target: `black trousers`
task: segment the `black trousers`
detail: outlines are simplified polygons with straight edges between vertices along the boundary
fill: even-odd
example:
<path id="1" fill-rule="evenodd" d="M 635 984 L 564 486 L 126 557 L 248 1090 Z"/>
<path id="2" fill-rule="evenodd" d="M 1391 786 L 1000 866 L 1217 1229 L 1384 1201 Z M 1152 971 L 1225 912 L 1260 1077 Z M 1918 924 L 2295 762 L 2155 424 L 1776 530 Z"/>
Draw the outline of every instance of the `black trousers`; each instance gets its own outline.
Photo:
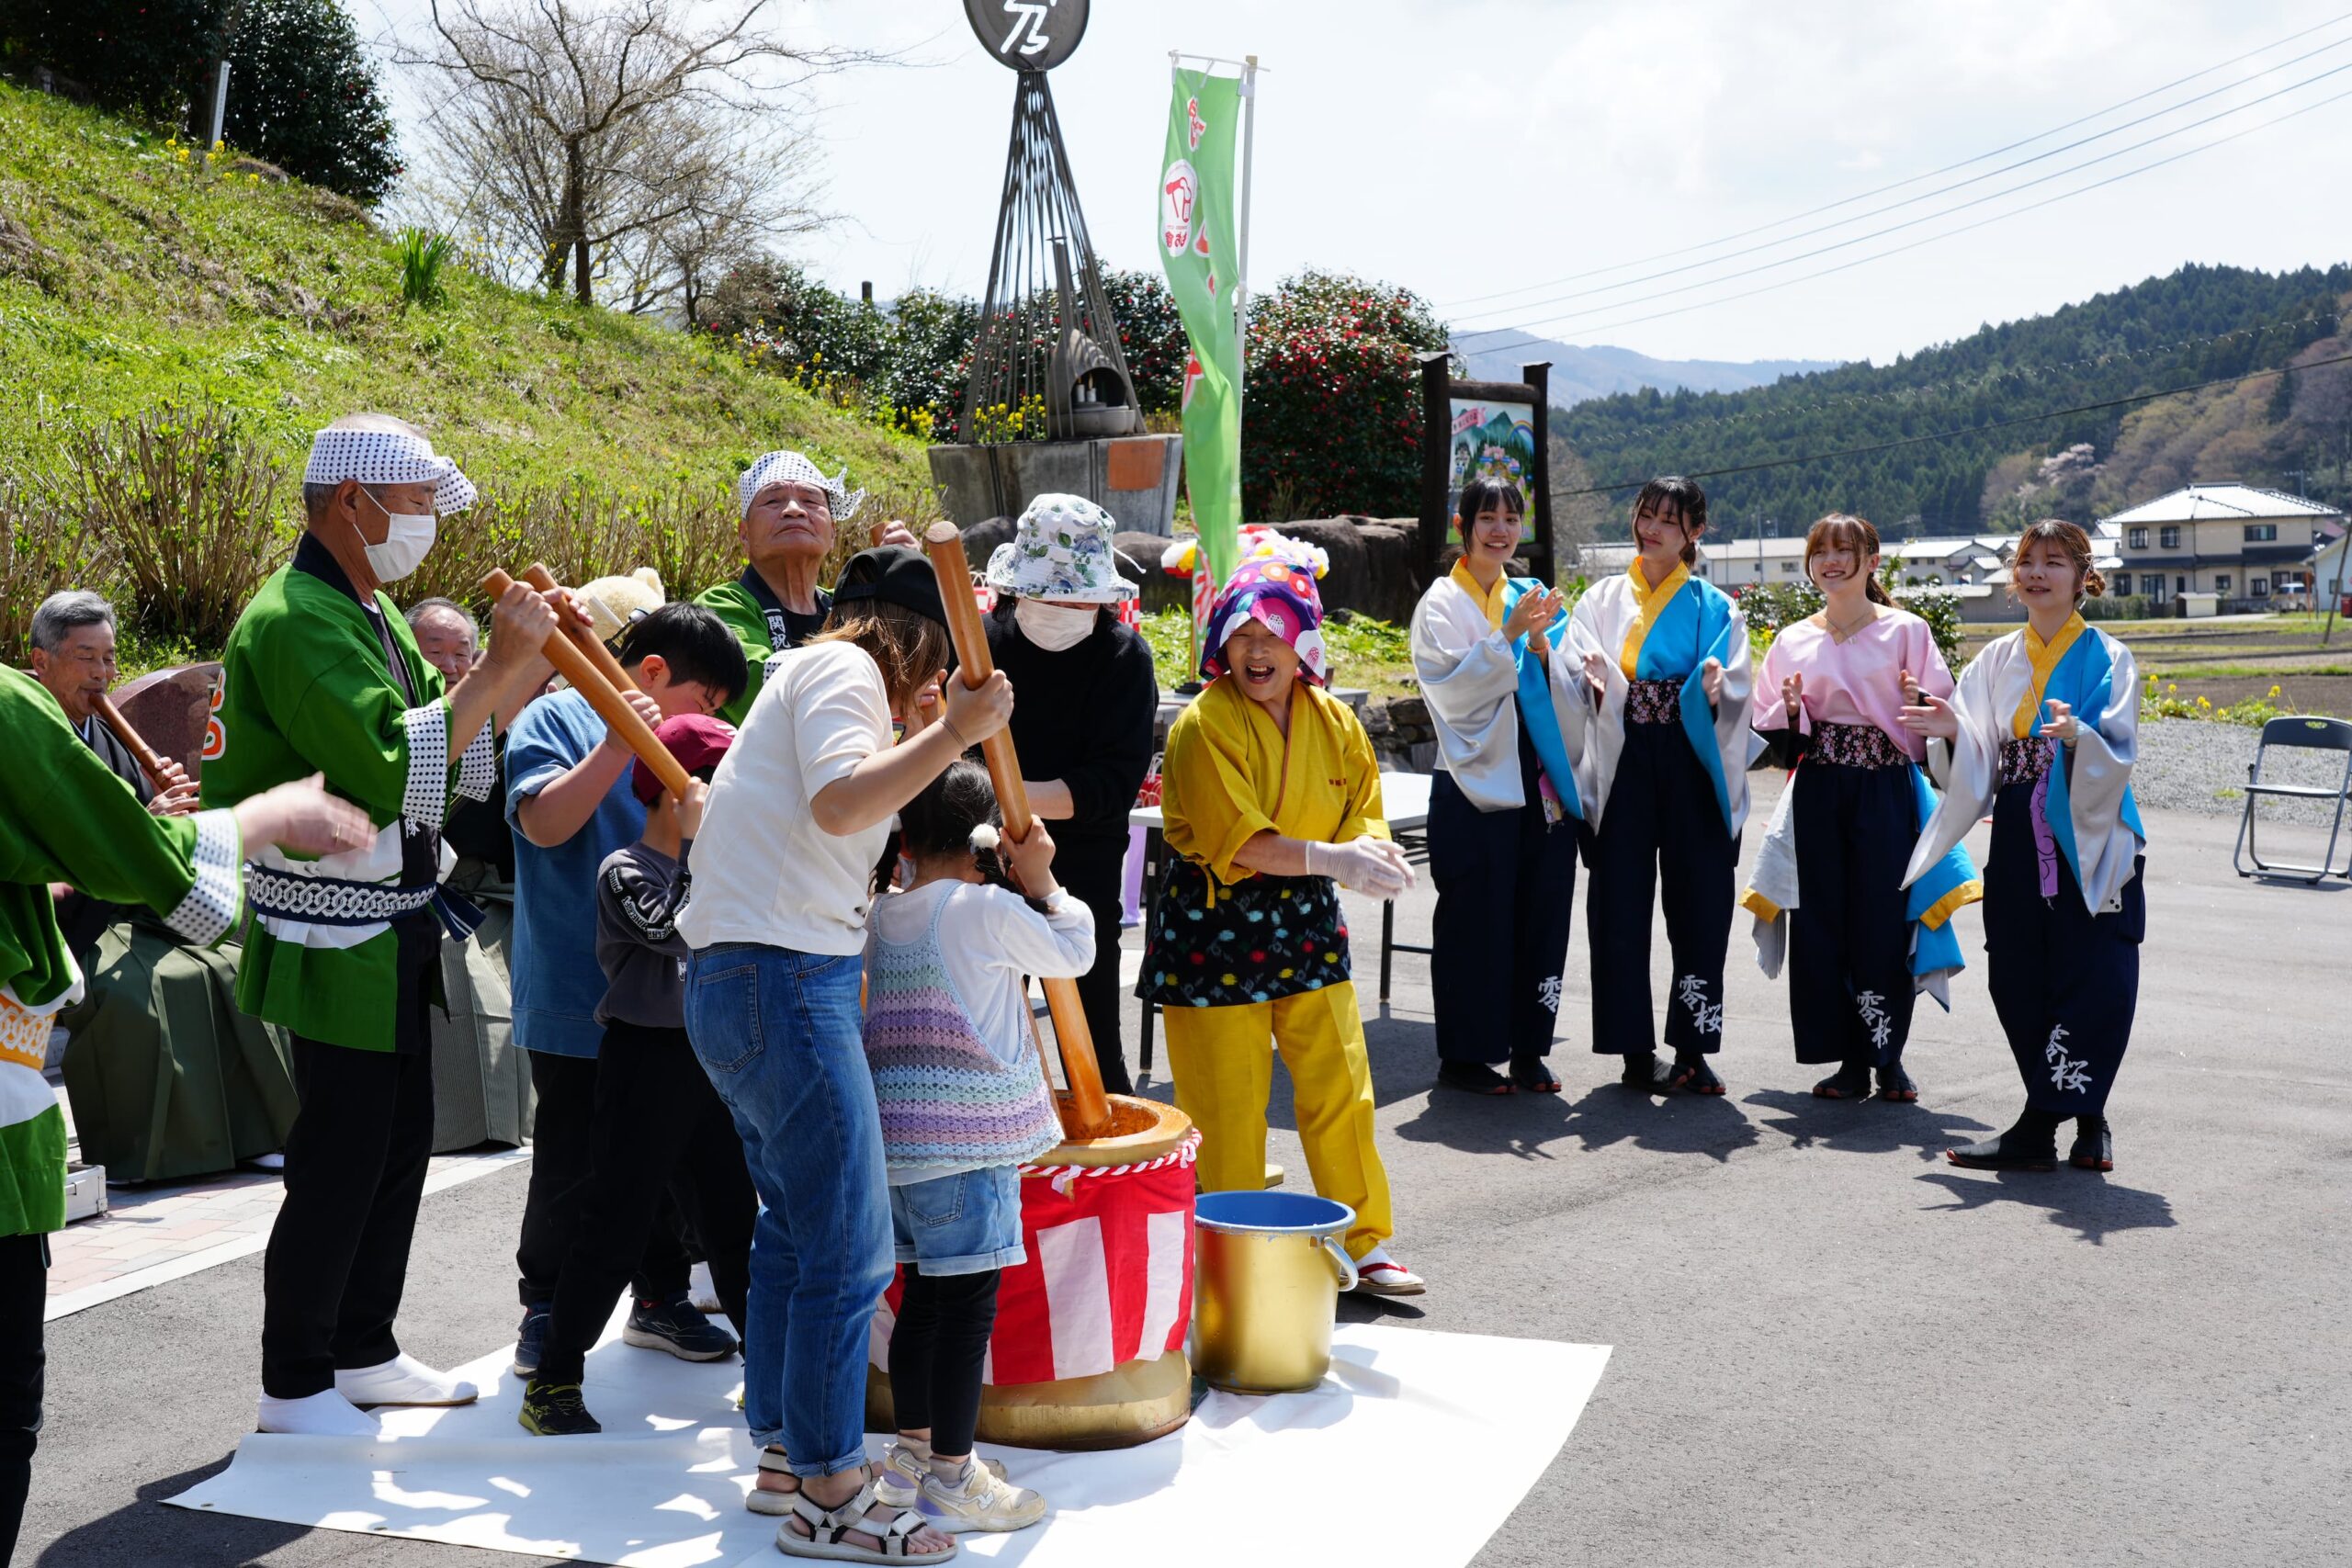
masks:
<path id="1" fill-rule="evenodd" d="M 2123 890 L 2120 910 L 2093 916 L 2063 854 L 2053 856 L 2057 892 L 2044 897 L 2030 815 L 2031 783 L 2006 785 L 1996 796 L 1983 906 L 1990 993 L 2025 1086 L 2029 1108 L 2064 1117 L 2101 1114 L 2129 1041 L 2136 1006 L 2141 944 L 2145 930 L 2144 891 L 2139 865 Z"/>
<path id="2" fill-rule="evenodd" d="M 1796 834 L 1799 904 L 1789 915 L 1790 1007 L 1797 1062 L 1886 1065 L 1898 1061 L 1908 1037 L 1915 998 L 1909 963 L 1911 923 L 1904 918 L 1907 900 L 1901 884 L 1918 834 L 1913 775 L 1907 767 L 1860 768 L 1807 758 L 1788 785 L 1796 792 L 1791 807 Z"/>
<path id="3" fill-rule="evenodd" d="M 534 1090 L 533 1156 L 516 1255 L 519 1300 L 526 1308 L 553 1301 L 577 1232 L 583 1195 L 592 1167 L 599 1077 L 599 1059 L 528 1052 Z M 680 1235 L 678 1212 L 663 1186 L 655 1192 L 661 1218 L 644 1240 L 630 1282 L 641 1298 L 665 1298 L 687 1289 L 691 1266 Z"/>
<path id="4" fill-rule="evenodd" d="M 757 1204 L 737 1130 L 683 1031 L 616 1023 L 608 1024 L 599 1058 L 588 1175 L 579 1192 L 573 1238 L 555 1292 L 553 1323 L 535 1377 L 551 1382 L 580 1382 L 584 1359 L 650 1242 L 669 1227 L 662 1214 L 664 1189 L 674 1194 L 702 1241 L 721 1305 L 741 1337 L 747 1322 L 748 1263 Z"/>
<path id="5" fill-rule="evenodd" d="M 972 1450 L 981 1397 L 984 1363 L 996 1316 L 1000 1270 L 926 1277 L 914 1263 L 904 1267 L 904 1291 L 888 1356 L 897 1427 L 904 1432 L 930 1428 L 933 1451 L 943 1454 L 968 1454 Z"/>
<path id="6" fill-rule="evenodd" d="M 40 1234 L 0 1236 L 0 1562 L 12 1562 L 29 1488 L 32 1458 L 41 1427 L 45 1359 L 43 1335 L 49 1252 L 48 1238 Z"/>
<path id="7" fill-rule="evenodd" d="M 301 1398 L 333 1388 L 334 1371 L 377 1366 L 400 1353 L 393 1330 L 433 1140 L 434 1093 L 426 1006 L 437 978 L 436 967 L 402 979 L 393 1052 L 367 1052 L 293 1035 L 292 1060 L 300 1109 L 284 1150 L 285 1195 L 266 1251 L 263 1339 L 263 1392 L 276 1398 Z"/>
<path id="8" fill-rule="evenodd" d="M 1105 1091 L 1132 1095 L 1132 1079 L 1125 1058 L 1121 1032 L 1122 989 L 1119 978 L 1123 872 L 1127 841 L 1124 834 L 1116 839 L 1075 838 L 1057 846 L 1053 872 L 1057 882 L 1088 908 L 1094 918 L 1096 961 L 1091 970 L 1076 982 Z"/>
<path id="9" fill-rule="evenodd" d="M 1712 781 L 1678 724 L 1630 723 L 1600 829 L 1587 835 L 1589 940 L 1592 970 L 1593 1052 L 1636 1055 L 1657 1048 L 1650 984 L 1651 911 L 1655 896 L 1663 905 L 1674 970 L 1664 1043 L 1678 1055 L 1714 1054 L 1721 1046 L 1724 998 L 1723 972 L 1733 918 L 1738 840 L 1725 833 Z"/>
<path id="10" fill-rule="evenodd" d="M 1488 813 L 1473 805 L 1447 771 L 1432 776 L 1428 828 L 1430 874 L 1437 894 L 1430 956 L 1440 1059 L 1499 1065 L 1516 1055 L 1548 1055 L 1553 1042 L 1572 925 L 1577 824 L 1570 818 L 1547 825 L 1537 788 L 1532 749 L 1521 739 L 1524 806 Z"/>

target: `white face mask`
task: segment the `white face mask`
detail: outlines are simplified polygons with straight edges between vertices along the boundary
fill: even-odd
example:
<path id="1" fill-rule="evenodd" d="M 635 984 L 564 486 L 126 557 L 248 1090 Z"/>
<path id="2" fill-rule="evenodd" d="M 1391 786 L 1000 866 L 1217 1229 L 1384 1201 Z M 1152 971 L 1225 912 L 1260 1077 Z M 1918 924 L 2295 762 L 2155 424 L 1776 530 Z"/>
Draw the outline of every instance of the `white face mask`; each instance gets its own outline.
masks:
<path id="1" fill-rule="evenodd" d="M 380 544 L 365 544 L 365 551 L 369 566 L 380 583 L 397 582 L 412 573 L 420 565 L 436 539 L 437 523 L 435 513 L 392 513 L 370 494 L 368 499 L 386 514 L 390 526 L 386 539 Z"/>
<path id="2" fill-rule="evenodd" d="M 1096 605 L 1061 605 L 1031 599 L 1020 599 L 1013 607 L 1017 626 L 1026 638 L 1046 651 L 1064 651 L 1079 644 L 1093 632 L 1098 612 Z"/>

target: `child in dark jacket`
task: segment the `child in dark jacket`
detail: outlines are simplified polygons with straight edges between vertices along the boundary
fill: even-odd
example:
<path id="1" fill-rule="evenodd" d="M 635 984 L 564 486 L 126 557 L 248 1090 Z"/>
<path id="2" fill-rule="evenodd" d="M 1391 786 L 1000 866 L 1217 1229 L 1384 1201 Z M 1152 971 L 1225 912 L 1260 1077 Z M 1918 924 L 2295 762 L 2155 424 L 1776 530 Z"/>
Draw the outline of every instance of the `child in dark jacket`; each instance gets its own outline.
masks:
<path id="1" fill-rule="evenodd" d="M 599 1062 L 592 1167 L 576 1237 L 562 1268 L 547 1346 L 526 1391 L 520 1423 L 538 1436 L 601 1431 L 581 1395 L 585 1357 L 609 1318 L 656 1216 L 664 1186 L 675 1194 L 701 1239 L 723 1309 L 741 1334 L 746 1319 L 747 1264 L 757 1205 L 734 1124 L 688 1042 L 683 1021 L 688 950 L 675 924 L 691 889 L 685 857 L 700 821 L 711 773 L 733 739 L 732 728 L 715 718 L 694 713 L 665 720 L 655 734 L 695 779 L 683 801 L 668 794 L 640 759 L 632 785 L 649 808 L 644 837 L 607 855 L 596 875 L 595 952 L 607 985 L 594 1015 L 605 1029 Z"/>

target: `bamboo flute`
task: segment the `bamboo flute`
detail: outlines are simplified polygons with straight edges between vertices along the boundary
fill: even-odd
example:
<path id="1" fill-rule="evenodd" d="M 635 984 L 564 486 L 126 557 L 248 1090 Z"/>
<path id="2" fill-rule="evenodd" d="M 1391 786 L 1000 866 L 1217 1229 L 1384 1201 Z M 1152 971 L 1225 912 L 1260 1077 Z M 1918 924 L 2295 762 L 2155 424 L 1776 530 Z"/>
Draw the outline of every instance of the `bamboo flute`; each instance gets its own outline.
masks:
<path id="1" fill-rule="evenodd" d="M 142 771 L 159 791 L 171 788 L 176 781 L 165 771 L 171 766 L 133 728 L 119 711 L 107 694 L 101 693 L 93 698 L 93 711 L 108 730 L 124 745 Z"/>

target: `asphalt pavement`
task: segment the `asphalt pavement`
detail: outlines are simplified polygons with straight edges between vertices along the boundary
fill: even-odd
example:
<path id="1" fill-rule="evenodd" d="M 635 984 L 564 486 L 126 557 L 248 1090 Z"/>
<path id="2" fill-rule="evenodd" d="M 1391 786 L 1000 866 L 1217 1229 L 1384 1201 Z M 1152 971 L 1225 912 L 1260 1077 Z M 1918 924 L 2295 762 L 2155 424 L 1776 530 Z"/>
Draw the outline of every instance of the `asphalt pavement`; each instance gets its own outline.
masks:
<path id="1" fill-rule="evenodd" d="M 1489 1100 L 1434 1090 L 1426 961 L 1400 954 L 1393 1007 L 1375 1010 L 1377 908 L 1350 901 L 1399 1231 L 1396 1250 L 1432 1281 L 1421 1299 L 1343 1302 L 1342 1315 L 1446 1331 L 1608 1344 L 1615 1353 L 1573 1437 L 1476 1561 L 1480 1564 L 2310 1564 L 2352 1561 L 2352 1379 L 2344 1352 L 2352 1318 L 2352 884 L 2318 890 L 2241 881 L 2229 869 L 2231 820 L 2151 812 L 2148 937 L 2135 1037 L 2113 1099 L 2115 1173 L 1968 1174 L 1944 1165 L 1939 1150 L 2007 1125 L 2022 1096 L 1985 993 L 1975 912 L 1960 916 L 1972 961 L 1949 1017 L 1923 1000 L 1907 1059 L 1924 1091 L 1917 1106 L 1815 1101 L 1790 1052 L 1784 992 L 1757 971 L 1744 915 L 1734 936 L 1720 1100 L 1635 1096 L 1587 1047 L 1588 965 L 1578 926 L 1554 1061 L 1566 1093 Z M 158 1502 L 224 1465 L 253 1418 L 262 1265 L 256 1255 L 50 1325 L 49 1411 L 18 1562 L 51 1568 L 198 1568 L 245 1563 L 486 1568 L 500 1560 L 469 1551 L 186 1513 Z M 526 1172 L 517 1168 L 425 1200 L 401 1330 L 407 1349 L 447 1366 L 512 1338 L 511 1257 Z M 1409 1453 L 1354 1497 L 1298 1499 L 1332 1513 L 1335 1555 L 1379 1559 L 1379 1508 L 1445 1509 L 1413 1488 Z M 1305 1178 L 1279 1073 L 1272 1156 Z M 1399 936 L 1424 942 L 1432 899 L 1425 884 L 1400 905 Z M 1236 1568 L 1250 1562 L 1246 1540 L 1203 1544 Z"/>

